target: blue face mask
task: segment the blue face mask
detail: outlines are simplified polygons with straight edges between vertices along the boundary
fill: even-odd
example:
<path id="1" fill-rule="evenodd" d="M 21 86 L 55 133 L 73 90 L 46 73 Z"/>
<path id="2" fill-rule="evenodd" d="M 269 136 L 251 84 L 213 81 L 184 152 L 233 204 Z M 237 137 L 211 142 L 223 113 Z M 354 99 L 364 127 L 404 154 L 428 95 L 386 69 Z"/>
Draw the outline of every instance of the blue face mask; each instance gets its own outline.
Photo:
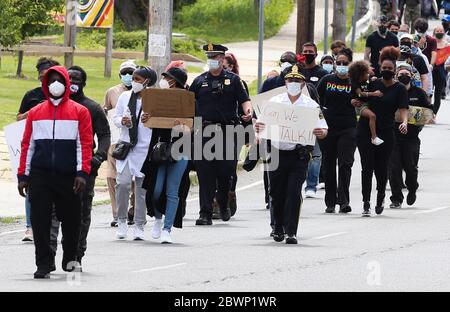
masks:
<path id="1" fill-rule="evenodd" d="M 418 48 L 414 46 L 413 47 L 412 45 L 411 50 L 413 54 L 418 54 Z"/>
<path id="2" fill-rule="evenodd" d="M 348 74 L 348 66 L 343 65 L 340 65 L 336 66 L 336 72 L 341 75 L 344 75 Z"/>
<path id="3" fill-rule="evenodd" d="M 334 65 L 332 64 L 322 64 L 322 68 L 328 72 L 329 73 L 331 73 L 334 69 Z"/>
<path id="4" fill-rule="evenodd" d="M 132 82 L 132 76 L 131 74 L 127 74 L 125 75 L 121 75 L 121 80 L 122 82 L 125 86 L 130 87 Z"/>

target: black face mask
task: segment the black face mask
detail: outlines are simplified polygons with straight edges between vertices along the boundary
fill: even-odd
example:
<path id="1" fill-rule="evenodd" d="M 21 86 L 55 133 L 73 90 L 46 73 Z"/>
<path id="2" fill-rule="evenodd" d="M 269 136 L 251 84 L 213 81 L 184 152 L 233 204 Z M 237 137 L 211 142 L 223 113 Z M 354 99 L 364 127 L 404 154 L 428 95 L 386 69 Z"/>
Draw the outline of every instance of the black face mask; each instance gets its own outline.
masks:
<path id="1" fill-rule="evenodd" d="M 384 70 L 382 71 L 381 72 L 382 78 L 387 81 L 392 80 L 395 75 L 396 74 L 392 71 L 388 70 Z"/>
<path id="2" fill-rule="evenodd" d="M 391 31 L 391 33 L 392 33 L 397 36 L 398 36 L 398 31 Z"/>
<path id="3" fill-rule="evenodd" d="M 385 26 L 379 26 L 378 31 L 379 29 L 380 34 L 385 35 L 387 31 L 387 27 Z"/>
<path id="4" fill-rule="evenodd" d="M 404 85 L 406 86 L 407 85 L 411 82 L 411 77 L 407 75 L 401 75 L 399 76 L 398 77 L 398 81 Z"/>
<path id="5" fill-rule="evenodd" d="M 314 54 L 305 54 L 306 59 L 306 63 L 309 64 L 313 63 L 316 58 L 316 55 Z"/>
<path id="6" fill-rule="evenodd" d="M 443 33 L 437 33 L 436 32 L 435 37 L 440 40 L 441 39 L 443 39 L 444 35 Z"/>

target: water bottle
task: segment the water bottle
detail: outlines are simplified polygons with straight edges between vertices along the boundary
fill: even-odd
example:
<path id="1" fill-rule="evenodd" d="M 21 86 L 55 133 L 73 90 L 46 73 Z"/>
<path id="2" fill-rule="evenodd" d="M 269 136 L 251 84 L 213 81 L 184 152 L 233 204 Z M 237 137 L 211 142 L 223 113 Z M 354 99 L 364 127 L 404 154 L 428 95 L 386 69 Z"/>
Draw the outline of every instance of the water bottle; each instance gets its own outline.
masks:
<path id="1" fill-rule="evenodd" d="M 132 128 L 133 127 L 132 123 L 131 112 L 128 106 L 127 107 L 123 115 L 123 117 L 128 117 L 130 120 L 130 124 L 129 126 L 127 125 L 128 128 Z"/>

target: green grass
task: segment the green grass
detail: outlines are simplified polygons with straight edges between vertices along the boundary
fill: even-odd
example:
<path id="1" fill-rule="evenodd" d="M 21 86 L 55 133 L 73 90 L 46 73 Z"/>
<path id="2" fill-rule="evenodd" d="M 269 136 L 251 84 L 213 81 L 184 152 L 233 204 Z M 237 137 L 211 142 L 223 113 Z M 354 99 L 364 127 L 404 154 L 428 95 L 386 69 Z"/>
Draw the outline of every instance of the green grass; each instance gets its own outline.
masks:
<path id="1" fill-rule="evenodd" d="M 40 83 L 37 78 L 37 73 L 35 67 L 38 57 L 28 56 L 24 57 L 23 70 L 25 76 L 24 80 L 15 78 L 15 74 L 17 66 L 17 57 L 9 56 L 2 56 L 2 66 L 0 72 L 0 104 L 2 108 L 0 115 L 0 130 L 9 123 L 14 122 L 23 96 L 27 91 L 37 87 Z M 123 60 L 113 60 L 113 74 L 111 79 L 107 79 L 103 77 L 104 67 L 104 62 L 102 58 L 86 57 L 75 57 L 75 64 L 83 67 L 86 71 L 88 76 L 87 85 L 85 89 L 85 94 L 102 105 L 106 90 L 120 82 L 116 74 L 120 64 Z M 62 63 L 64 62 L 63 57 L 56 57 L 55 59 Z M 145 60 L 138 60 L 137 64 L 145 65 Z"/>
<path id="2" fill-rule="evenodd" d="M 181 11 L 175 13 L 174 31 L 188 34 L 192 38 L 200 38 L 210 42 L 224 43 L 229 42 L 257 40 L 259 27 L 258 22 L 258 12 L 254 10 L 253 4 L 254 0 L 198 0 L 195 4 L 188 6 L 184 6 Z M 294 6 L 294 0 L 272 0 L 267 2 L 265 9 L 265 37 L 267 38 L 275 35 L 288 20 Z"/>
<path id="3" fill-rule="evenodd" d="M 258 94 L 258 80 L 256 80 L 258 79 L 254 80 L 250 83 L 248 85 L 250 96 L 253 96 Z"/>
<path id="4" fill-rule="evenodd" d="M 20 223 L 24 220 L 24 217 L 0 217 L 0 224 L 8 224 L 8 225 Z"/>

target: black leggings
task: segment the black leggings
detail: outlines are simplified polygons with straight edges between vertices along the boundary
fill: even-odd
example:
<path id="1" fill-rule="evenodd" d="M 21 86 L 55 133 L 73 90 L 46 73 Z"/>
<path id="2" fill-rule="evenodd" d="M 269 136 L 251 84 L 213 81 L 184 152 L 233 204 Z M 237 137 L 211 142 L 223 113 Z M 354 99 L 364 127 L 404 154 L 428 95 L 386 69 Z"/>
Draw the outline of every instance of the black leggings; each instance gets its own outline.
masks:
<path id="1" fill-rule="evenodd" d="M 373 173 L 375 173 L 377 184 L 377 190 L 380 197 L 384 197 L 386 186 L 388 179 L 388 169 L 389 159 L 393 149 L 394 139 L 394 128 L 386 129 L 377 129 L 377 135 L 385 142 L 377 147 L 371 143 L 370 131 L 368 127 L 360 124 L 358 128 L 357 139 L 357 144 L 361 159 L 362 173 L 362 190 L 363 202 L 370 202 L 372 187 L 372 181 Z"/>
<path id="2" fill-rule="evenodd" d="M 444 74 L 444 70 L 442 67 L 445 65 L 443 65 L 435 66 L 432 73 L 433 75 L 433 80 L 435 88 L 434 93 L 434 98 L 433 111 L 436 115 L 438 113 L 441 103 L 442 91 L 445 90 L 446 86 L 446 78 Z"/>

